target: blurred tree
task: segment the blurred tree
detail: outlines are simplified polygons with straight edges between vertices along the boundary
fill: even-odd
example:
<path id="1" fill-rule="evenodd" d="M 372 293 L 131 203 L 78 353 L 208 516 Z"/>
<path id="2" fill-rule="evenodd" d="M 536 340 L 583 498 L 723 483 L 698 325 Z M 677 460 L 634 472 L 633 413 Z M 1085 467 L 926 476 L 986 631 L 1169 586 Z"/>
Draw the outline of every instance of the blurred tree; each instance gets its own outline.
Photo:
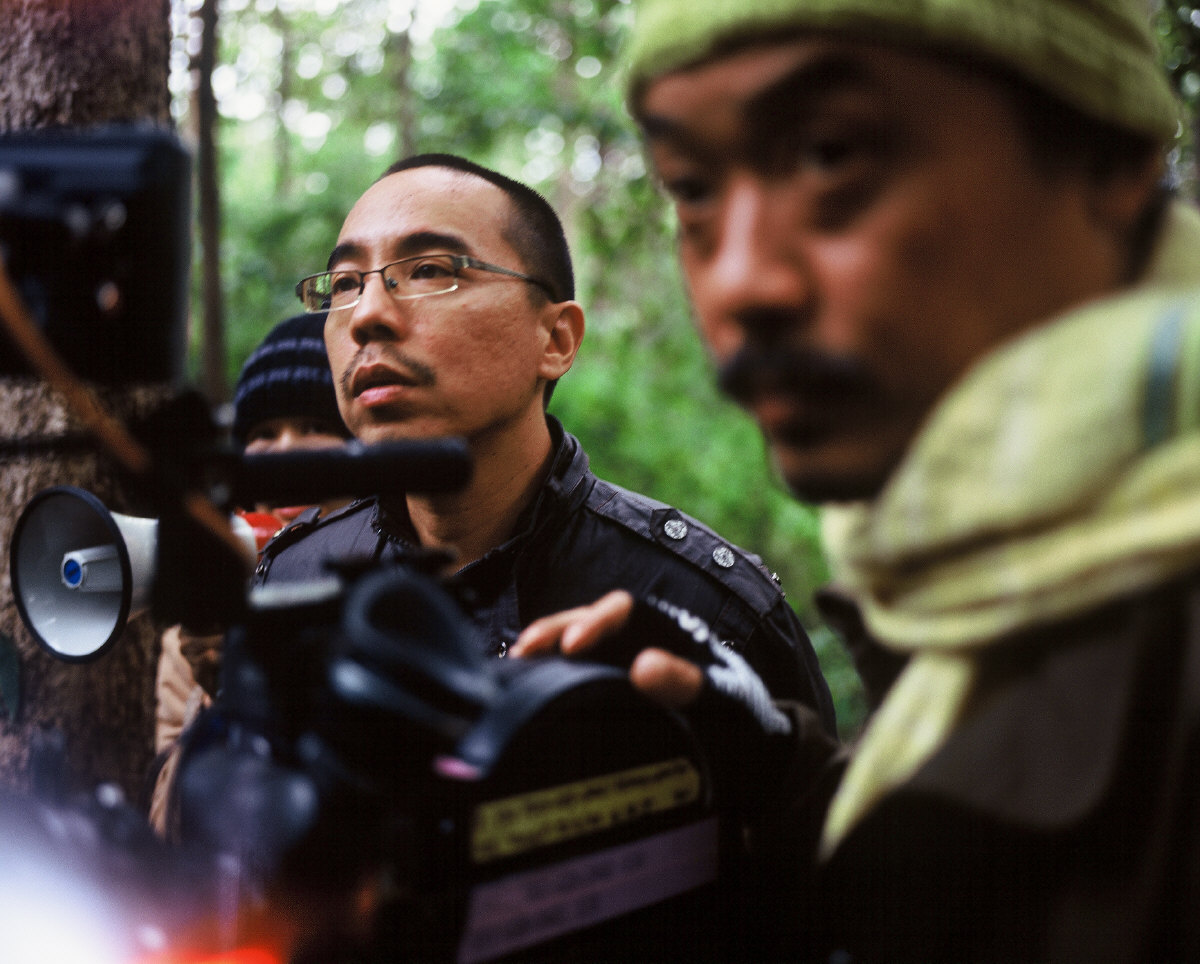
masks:
<path id="1" fill-rule="evenodd" d="M 79 127 L 126 121 L 170 124 L 166 61 L 170 36 L 166 0 L 4 0 L 4 30 L 0 32 L 0 131 L 14 131 L 60 125 Z M 153 694 L 156 636 L 147 618 L 131 622 L 122 639 L 101 661 L 71 665 L 51 658 L 35 644 L 19 620 L 9 591 L 0 602 L 0 781 L 19 788 L 29 785 L 31 748 L 40 742 L 62 743 L 78 786 L 89 788 L 100 780 L 116 782 L 129 794 L 136 792 L 149 761 L 154 708 Z M 16 517 L 35 493 L 54 484 L 76 484 L 94 492 L 116 511 L 130 511 L 109 462 L 91 454 L 68 451 L 59 454 L 0 461 L 0 484 L 7 497 L 0 511 L 0 544 L 8 547 Z M 0 433 L 6 439 L 51 438 L 80 427 L 63 398 L 35 377 L 0 378 Z M 132 386 L 100 392 L 101 402 L 120 418 L 146 413 L 164 397 L 168 386 Z M 7 549 L 0 564 L 5 587 L 9 585 Z"/>
<path id="2" fill-rule="evenodd" d="M 196 176 L 198 201 L 197 222 L 200 262 L 200 289 L 202 386 L 208 398 L 214 402 L 226 401 L 227 393 L 224 305 L 220 259 L 221 217 L 219 175 L 217 160 L 217 113 L 212 78 L 217 56 L 218 0 L 203 0 L 198 13 L 199 29 L 199 47 L 193 60 L 196 155 Z M 286 184 L 288 173 L 286 154 L 281 157 L 281 180 Z"/>

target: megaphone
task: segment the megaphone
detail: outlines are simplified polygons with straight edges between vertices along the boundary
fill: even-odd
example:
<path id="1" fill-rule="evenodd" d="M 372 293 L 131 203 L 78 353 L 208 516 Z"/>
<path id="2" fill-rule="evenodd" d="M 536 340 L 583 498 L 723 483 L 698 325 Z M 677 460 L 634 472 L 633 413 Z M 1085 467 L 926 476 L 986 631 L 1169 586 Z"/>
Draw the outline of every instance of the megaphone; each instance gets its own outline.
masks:
<path id="1" fill-rule="evenodd" d="M 112 513 L 95 494 L 73 486 L 58 486 L 41 491 L 31 499 L 16 522 L 10 548 L 10 575 L 19 615 L 38 643 L 57 657 L 71 662 L 97 658 L 119 638 L 128 621 L 148 608 L 156 565 L 159 520 Z M 252 557 L 256 548 L 250 524 L 234 516 L 230 523 Z"/>

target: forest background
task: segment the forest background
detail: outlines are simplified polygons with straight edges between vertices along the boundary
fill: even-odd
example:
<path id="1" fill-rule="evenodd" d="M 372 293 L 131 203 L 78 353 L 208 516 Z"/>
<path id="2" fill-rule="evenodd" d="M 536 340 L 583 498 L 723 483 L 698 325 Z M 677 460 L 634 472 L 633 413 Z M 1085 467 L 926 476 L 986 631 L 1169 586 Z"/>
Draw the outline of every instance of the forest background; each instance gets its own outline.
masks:
<path id="1" fill-rule="evenodd" d="M 759 556 L 777 573 L 811 635 L 835 698 L 842 732 L 852 734 L 865 715 L 861 689 L 845 654 L 813 612 L 811 593 L 825 578 L 815 512 L 786 495 L 770 470 L 759 435 L 748 418 L 716 394 L 709 364 L 691 328 L 690 312 L 675 262 L 672 215 L 652 185 L 621 97 L 620 54 L 633 9 L 624 0 L 172 0 L 172 108 L 181 130 L 195 142 L 215 144 L 210 182 L 199 204 L 190 373 L 214 401 L 224 401 L 243 359 L 273 324 L 299 310 L 293 288 L 300 277 L 323 269 L 344 216 L 359 194 L 394 160 L 414 152 L 459 153 L 532 185 L 546 195 L 565 221 L 589 327 L 577 364 L 556 391 L 551 410 L 582 440 L 597 474 L 680 507 Z M 1196 64 L 1200 15 L 1187 4 L 1155 7 L 1164 60 L 1189 104 L 1200 94 Z M 1194 197 L 1193 127 L 1185 122 L 1171 163 L 1180 190 Z"/>

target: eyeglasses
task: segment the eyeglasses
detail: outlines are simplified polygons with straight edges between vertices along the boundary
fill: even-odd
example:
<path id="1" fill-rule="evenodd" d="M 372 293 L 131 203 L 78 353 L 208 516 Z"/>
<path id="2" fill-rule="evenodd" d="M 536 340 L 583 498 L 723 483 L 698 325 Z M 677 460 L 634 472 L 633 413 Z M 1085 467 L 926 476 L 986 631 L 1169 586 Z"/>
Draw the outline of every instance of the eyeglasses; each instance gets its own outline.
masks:
<path id="1" fill-rule="evenodd" d="M 516 278 L 538 286 L 554 301 L 555 295 L 549 286 L 536 278 L 464 255 L 432 254 L 403 259 L 370 271 L 342 270 L 325 272 L 304 278 L 296 286 L 296 292 L 308 312 L 329 311 L 352 308 L 361 298 L 367 276 L 378 273 L 382 276 L 387 292 L 399 301 L 449 293 L 457 289 L 460 283 L 460 272 L 469 268 Z"/>

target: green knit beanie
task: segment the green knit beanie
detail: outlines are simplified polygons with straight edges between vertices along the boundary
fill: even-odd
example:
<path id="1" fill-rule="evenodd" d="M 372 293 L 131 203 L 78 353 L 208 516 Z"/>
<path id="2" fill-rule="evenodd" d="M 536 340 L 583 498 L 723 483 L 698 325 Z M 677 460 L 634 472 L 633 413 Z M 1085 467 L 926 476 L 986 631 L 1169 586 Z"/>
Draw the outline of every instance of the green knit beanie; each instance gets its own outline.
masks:
<path id="1" fill-rule="evenodd" d="M 634 0 L 638 5 L 628 56 L 630 101 L 634 104 L 645 84 L 656 77 L 701 61 L 729 43 L 766 38 L 784 28 L 836 31 L 867 39 L 908 46 L 946 48 L 980 56 L 1011 69 L 1088 115 L 1166 141 L 1175 136 L 1179 115 L 1177 103 L 1158 60 L 1147 0 Z"/>

